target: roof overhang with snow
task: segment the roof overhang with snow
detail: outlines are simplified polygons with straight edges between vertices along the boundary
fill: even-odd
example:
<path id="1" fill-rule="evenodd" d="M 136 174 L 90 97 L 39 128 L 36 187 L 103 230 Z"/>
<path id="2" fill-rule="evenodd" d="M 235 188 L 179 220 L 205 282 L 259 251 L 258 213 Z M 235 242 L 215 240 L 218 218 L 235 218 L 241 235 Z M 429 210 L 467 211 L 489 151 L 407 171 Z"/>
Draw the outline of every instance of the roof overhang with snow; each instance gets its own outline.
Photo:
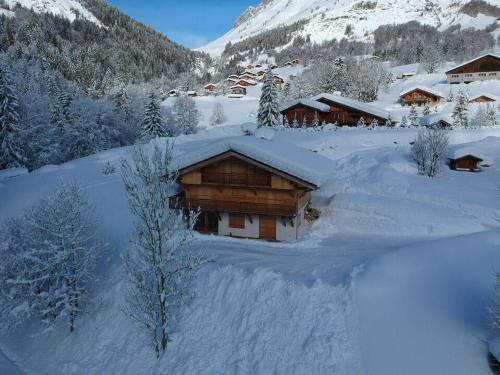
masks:
<path id="1" fill-rule="evenodd" d="M 298 107 L 305 107 L 315 111 L 324 112 L 329 112 L 330 108 L 330 106 L 326 104 L 313 100 L 309 99 L 298 99 L 296 100 L 295 100 L 285 104 L 281 109 L 280 107 L 280 113 L 283 113 L 282 114 L 291 110 Z"/>
<path id="2" fill-rule="evenodd" d="M 317 189 L 333 172 L 334 161 L 305 149 L 292 144 L 263 139 L 252 136 L 242 136 L 229 138 L 189 153 L 180 156 L 174 160 L 173 167 L 179 170 L 181 175 L 200 168 L 213 162 L 233 156 L 252 163 L 295 182 L 309 189 Z"/>
<path id="3" fill-rule="evenodd" d="M 476 58 L 472 59 L 461 64 L 456 66 L 453 68 L 445 72 L 447 74 L 451 74 L 455 73 L 455 70 L 462 68 L 477 61 L 487 57 L 491 57 L 497 60 L 499 60 L 498 61 L 500 65 L 500 56 L 497 56 L 499 55 L 488 53 L 490 54 L 485 54 Z"/>
<path id="4" fill-rule="evenodd" d="M 419 91 L 430 94 L 437 97 L 441 98 L 445 97 L 440 92 L 424 86 L 413 86 L 406 90 L 402 91 L 398 96 L 402 97 L 406 95 L 415 91 Z"/>
<path id="5" fill-rule="evenodd" d="M 390 113 L 386 111 L 369 104 L 358 101 L 354 99 L 336 95 L 326 93 L 322 93 L 313 97 L 312 100 L 316 101 L 323 100 L 329 103 L 338 105 L 346 107 L 368 115 L 381 119 L 386 120 L 390 120 Z"/>
<path id="6" fill-rule="evenodd" d="M 498 101 L 498 97 L 494 95 L 486 93 L 482 93 L 469 97 L 469 101 L 471 102 L 475 100 L 479 99 L 483 97 L 491 100 L 492 101 Z"/>

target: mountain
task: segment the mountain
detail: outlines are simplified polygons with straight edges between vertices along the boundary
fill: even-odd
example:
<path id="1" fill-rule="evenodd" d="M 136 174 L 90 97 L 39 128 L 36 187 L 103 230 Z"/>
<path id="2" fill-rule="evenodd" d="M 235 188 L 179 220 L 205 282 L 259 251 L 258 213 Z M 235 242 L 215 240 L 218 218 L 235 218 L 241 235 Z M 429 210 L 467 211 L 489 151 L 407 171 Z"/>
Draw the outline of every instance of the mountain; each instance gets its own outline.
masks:
<path id="1" fill-rule="evenodd" d="M 18 4 L 23 7 L 30 9 L 38 13 L 48 13 L 62 17 L 72 21 L 79 17 L 92 22 L 102 27 L 102 23 L 87 9 L 79 2 L 76 0 L 4 0 L 5 4 L 10 7 L 14 7 Z"/>
<path id="2" fill-rule="evenodd" d="M 309 36 L 312 42 L 320 43 L 326 40 L 347 38 L 351 40 L 366 41 L 373 41 L 373 31 L 380 26 L 390 24 L 401 24 L 411 21 L 415 21 L 441 29 L 460 24 L 462 28 L 471 27 L 482 29 L 495 23 L 498 16 L 493 12 L 500 11 L 497 0 L 348 0 L 266 0 L 256 7 L 250 7 L 236 21 L 233 29 L 218 39 L 199 49 L 214 56 L 220 55 L 224 50 L 227 43 L 235 43 L 269 30 L 286 25 L 291 25 L 300 21 L 295 35 L 305 37 Z M 469 11 L 463 9 L 470 4 Z"/>

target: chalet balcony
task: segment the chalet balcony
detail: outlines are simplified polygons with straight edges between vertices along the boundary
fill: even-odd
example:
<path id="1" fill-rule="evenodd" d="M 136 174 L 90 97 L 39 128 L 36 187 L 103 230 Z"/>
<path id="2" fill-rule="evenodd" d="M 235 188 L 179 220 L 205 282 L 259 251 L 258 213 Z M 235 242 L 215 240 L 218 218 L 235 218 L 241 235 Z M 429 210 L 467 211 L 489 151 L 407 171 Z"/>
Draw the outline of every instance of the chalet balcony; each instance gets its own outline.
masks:
<path id="1" fill-rule="evenodd" d="M 208 184 L 229 185 L 246 186 L 269 187 L 271 186 L 271 175 L 254 174 L 232 173 L 202 173 L 202 184 Z"/>
<path id="2" fill-rule="evenodd" d="M 170 208 L 178 208 L 191 209 L 195 210 L 199 208 L 204 211 L 234 213 L 255 214 L 281 216 L 294 216 L 297 212 L 296 206 L 292 205 L 273 204 L 261 203 L 245 202 L 229 201 L 206 199 L 194 199 L 179 197 L 172 197 L 170 201 Z"/>

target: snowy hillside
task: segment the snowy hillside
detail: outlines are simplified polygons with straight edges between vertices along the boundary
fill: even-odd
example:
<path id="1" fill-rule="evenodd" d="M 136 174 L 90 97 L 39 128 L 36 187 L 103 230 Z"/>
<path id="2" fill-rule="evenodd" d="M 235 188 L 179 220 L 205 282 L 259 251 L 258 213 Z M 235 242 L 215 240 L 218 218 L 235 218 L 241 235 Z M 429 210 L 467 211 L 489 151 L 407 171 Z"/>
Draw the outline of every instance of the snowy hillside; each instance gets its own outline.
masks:
<path id="1" fill-rule="evenodd" d="M 4 2 L 11 8 L 18 4 L 26 8 L 28 8 L 38 13 L 50 13 L 67 19 L 73 22 L 77 17 L 77 15 L 100 26 L 102 26 L 101 22 L 77 0 L 4 0 Z"/>
<path id="2" fill-rule="evenodd" d="M 218 39 L 199 49 L 215 56 L 220 55 L 228 42 L 234 43 L 281 25 L 289 25 L 300 20 L 307 20 L 303 29 L 296 34 L 303 36 L 310 35 L 312 42 L 318 42 L 346 37 L 358 40 L 371 40 L 373 31 L 382 25 L 395 23 L 400 24 L 416 20 L 423 24 L 427 24 L 442 29 L 452 25 L 460 24 L 464 27 L 475 27 L 483 29 L 496 21 L 496 17 L 479 14 L 475 18 L 458 12 L 469 0 L 342 0 L 267 0 L 257 7 L 248 9 L 237 21 L 234 28 Z M 497 0 L 486 0 L 493 5 L 498 5 Z M 346 28 L 349 24 L 352 32 L 346 35 Z"/>

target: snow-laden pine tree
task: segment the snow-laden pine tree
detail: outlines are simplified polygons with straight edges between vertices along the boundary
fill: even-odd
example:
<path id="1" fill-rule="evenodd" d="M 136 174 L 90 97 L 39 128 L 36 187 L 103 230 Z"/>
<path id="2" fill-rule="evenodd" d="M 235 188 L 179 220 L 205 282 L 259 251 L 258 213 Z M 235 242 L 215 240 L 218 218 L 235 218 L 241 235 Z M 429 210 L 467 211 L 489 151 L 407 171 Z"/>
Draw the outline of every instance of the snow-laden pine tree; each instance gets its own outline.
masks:
<path id="1" fill-rule="evenodd" d="M 410 111 L 408 115 L 409 126 L 412 127 L 419 127 L 420 124 L 419 119 L 419 115 L 417 109 L 415 105 L 412 105 Z"/>
<path id="2" fill-rule="evenodd" d="M 224 109 L 221 103 L 215 103 L 213 109 L 210 119 L 210 125 L 212 126 L 216 126 L 220 125 L 226 121 L 227 120 L 224 111 Z"/>
<path id="3" fill-rule="evenodd" d="M 292 122 L 291 127 L 294 128 L 299 128 L 300 126 L 300 125 L 297 118 L 297 113 L 295 112 L 293 121 Z"/>
<path id="4" fill-rule="evenodd" d="M 74 330 L 76 321 L 85 308 L 85 299 L 95 279 L 94 269 L 97 257 L 104 247 L 97 237 L 97 230 L 93 209 L 81 187 L 76 184 L 67 184 L 61 183 L 53 192 L 42 197 L 37 204 L 28 208 L 21 218 L 7 221 L 3 226 L 0 250 L 3 268 L 7 262 L 7 267 L 12 270 L 7 280 L 1 279 L 2 285 L 1 304 L 8 307 L 3 312 L 2 318 L 20 325 L 26 317 L 35 317 L 41 320 L 46 330 L 52 329 L 57 322 L 67 319 L 70 332 Z"/>
<path id="5" fill-rule="evenodd" d="M 198 130 L 198 126 L 200 115 L 195 102 L 191 97 L 185 96 L 180 96 L 175 99 L 172 109 L 172 114 L 175 121 L 176 126 L 177 130 L 180 134 L 195 134 Z"/>
<path id="6" fill-rule="evenodd" d="M 193 227 L 198 217 L 198 212 L 184 212 L 170 206 L 170 198 L 175 189 L 177 173 L 171 166 L 173 154 L 172 144 L 168 144 L 164 152 L 156 144 L 150 156 L 139 148 L 134 151 L 131 164 L 126 159 L 122 163 L 122 177 L 128 197 L 129 206 L 135 218 L 134 231 L 130 241 L 131 245 L 123 258 L 128 277 L 128 284 L 124 309 L 129 317 L 150 337 L 152 345 L 158 357 L 166 351 L 169 341 L 169 327 L 174 311 L 183 305 L 191 296 L 190 287 L 192 281 L 204 260 L 192 247 Z"/>
<path id="7" fill-rule="evenodd" d="M 463 90 L 459 90 L 455 99 L 455 106 L 452 114 L 453 120 L 453 126 L 457 128 L 467 128 L 469 124 L 468 115 L 468 96 Z"/>
<path id="8" fill-rule="evenodd" d="M 453 102 L 454 100 L 454 95 L 452 90 L 451 88 L 447 97 L 447 102 Z"/>
<path id="9" fill-rule="evenodd" d="M 424 105 L 424 107 L 422 113 L 425 117 L 426 116 L 431 114 L 431 109 L 429 101 L 427 101 Z"/>
<path id="10" fill-rule="evenodd" d="M 279 118 L 280 114 L 279 111 L 278 96 L 277 87 L 273 79 L 272 71 L 269 68 L 265 73 L 259 105 L 257 120 L 258 127 L 276 127 L 279 123 Z"/>
<path id="11" fill-rule="evenodd" d="M 487 108 L 487 126 L 492 127 L 498 125 L 497 118 L 497 111 L 494 105 L 488 105 Z"/>
<path id="12" fill-rule="evenodd" d="M 400 127 L 404 127 L 402 128 L 408 127 L 408 121 L 406 115 L 403 115 L 400 123 Z"/>
<path id="13" fill-rule="evenodd" d="M 357 122 L 356 126 L 359 127 L 365 127 L 366 125 L 364 118 L 365 117 L 360 117 L 358 121 Z"/>
<path id="14" fill-rule="evenodd" d="M 141 125 L 140 136 L 142 140 L 150 140 L 154 138 L 166 136 L 163 117 L 159 100 L 155 94 L 151 93 L 149 96 L 149 101 L 144 114 L 143 120 Z"/>
<path id="15" fill-rule="evenodd" d="M 288 116 L 283 116 L 283 127 L 285 128 L 289 128 L 290 126 L 289 122 L 288 121 Z"/>
<path id="16" fill-rule="evenodd" d="M 19 104 L 17 95 L 6 67 L 0 67 L 0 169 L 19 166 L 24 164 L 24 157 L 18 141 L 20 131 L 19 126 Z"/>
<path id="17" fill-rule="evenodd" d="M 123 85 L 118 88 L 118 90 L 112 95 L 111 99 L 115 107 L 115 112 L 123 117 L 128 122 L 130 115 L 130 99 Z"/>
<path id="18" fill-rule="evenodd" d="M 318 118 L 318 113 L 319 112 L 315 111 L 313 120 L 311 126 L 316 130 L 318 130 L 318 128 L 320 124 L 319 117 Z"/>
<path id="19" fill-rule="evenodd" d="M 378 120 L 374 118 L 370 124 L 370 127 L 373 128 L 378 127 L 379 125 L 379 124 Z"/>
<path id="20" fill-rule="evenodd" d="M 68 128 L 70 128 L 74 119 L 71 110 L 71 106 L 73 102 L 73 97 L 67 92 L 63 89 L 61 89 L 58 94 L 56 103 L 54 105 L 52 112 L 52 124 L 61 137 L 64 135 Z"/>

